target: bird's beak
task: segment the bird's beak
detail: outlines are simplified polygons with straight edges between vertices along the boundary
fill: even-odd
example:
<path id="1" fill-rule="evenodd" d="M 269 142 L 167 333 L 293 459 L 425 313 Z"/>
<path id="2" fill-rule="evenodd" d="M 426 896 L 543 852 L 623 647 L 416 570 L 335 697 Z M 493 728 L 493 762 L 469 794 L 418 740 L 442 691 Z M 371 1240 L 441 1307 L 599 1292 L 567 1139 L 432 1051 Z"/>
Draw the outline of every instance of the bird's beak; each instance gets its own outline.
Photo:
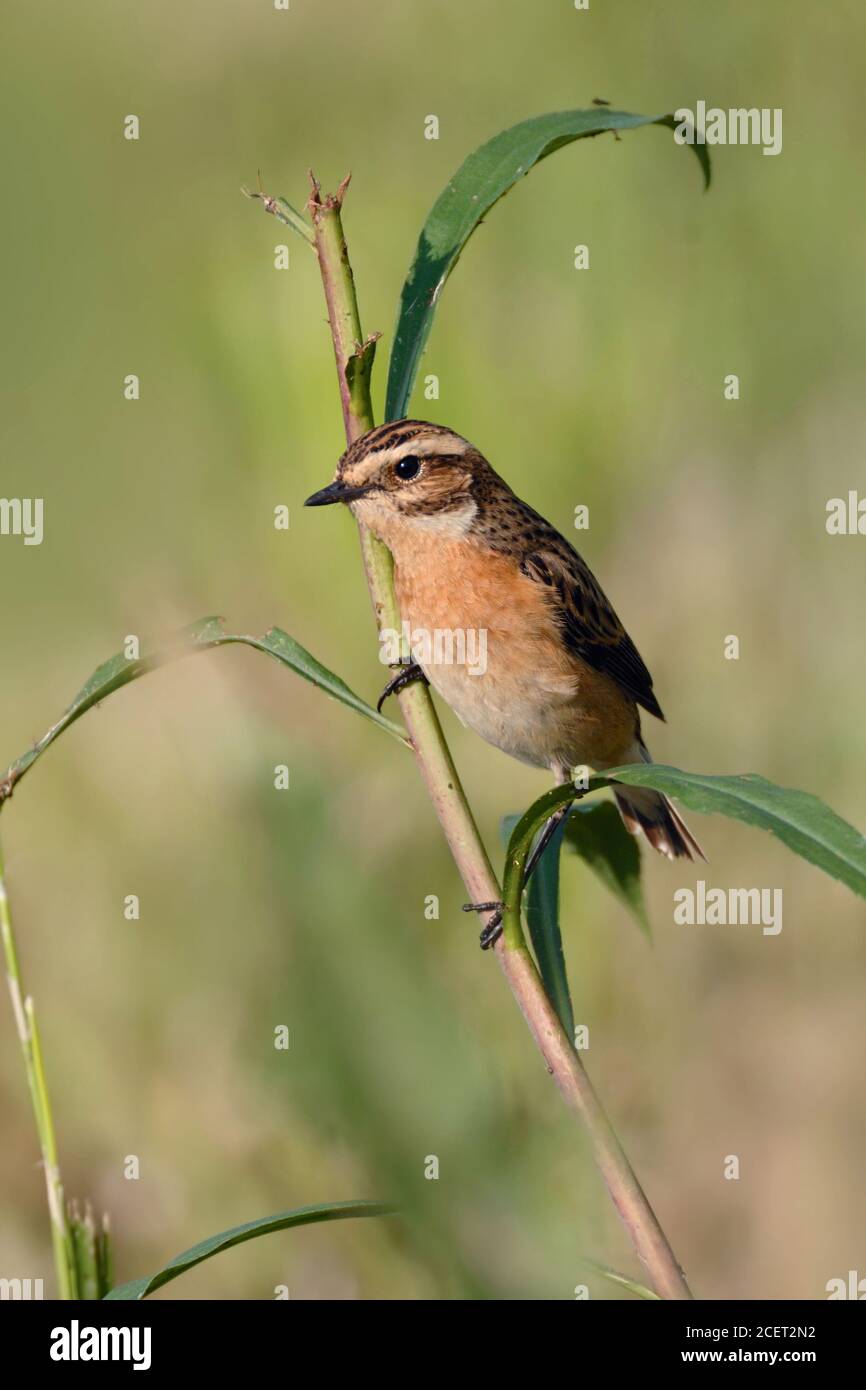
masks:
<path id="1" fill-rule="evenodd" d="M 363 495 L 369 490 L 365 487 L 353 487 L 338 480 L 316 492 L 306 499 L 304 506 L 322 506 L 340 502 L 347 503 Z"/>

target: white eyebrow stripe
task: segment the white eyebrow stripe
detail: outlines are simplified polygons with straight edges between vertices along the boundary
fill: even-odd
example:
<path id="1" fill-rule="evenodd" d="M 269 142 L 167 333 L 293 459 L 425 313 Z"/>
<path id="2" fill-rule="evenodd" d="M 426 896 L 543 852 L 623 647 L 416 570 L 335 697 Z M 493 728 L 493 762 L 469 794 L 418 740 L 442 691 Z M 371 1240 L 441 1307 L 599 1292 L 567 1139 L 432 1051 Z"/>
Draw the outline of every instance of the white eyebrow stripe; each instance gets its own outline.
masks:
<path id="1" fill-rule="evenodd" d="M 394 461 L 407 456 L 428 457 L 438 455 L 455 455 L 461 457 L 465 455 L 468 449 L 466 442 L 456 435 L 441 435 L 414 438 L 406 441 L 379 455 L 380 459 L 387 458 Z"/>

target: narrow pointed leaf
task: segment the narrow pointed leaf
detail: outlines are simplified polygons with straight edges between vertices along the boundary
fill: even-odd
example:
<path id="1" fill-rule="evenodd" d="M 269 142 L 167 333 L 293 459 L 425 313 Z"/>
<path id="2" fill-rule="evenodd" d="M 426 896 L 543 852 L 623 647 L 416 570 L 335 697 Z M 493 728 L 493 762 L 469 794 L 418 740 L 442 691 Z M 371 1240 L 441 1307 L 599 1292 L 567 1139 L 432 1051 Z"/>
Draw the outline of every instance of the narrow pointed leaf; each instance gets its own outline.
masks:
<path id="1" fill-rule="evenodd" d="M 493 205 L 544 158 L 578 139 L 595 137 L 604 133 L 654 125 L 673 129 L 676 124 L 673 115 L 647 116 L 601 108 L 550 113 L 529 119 L 502 131 L 472 153 L 459 168 L 433 206 L 422 229 L 413 262 L 403 289 L 389 368 L 385 419 L 396 419 L 406 414 L 417 370 L 444 284 L 470 236 Z M 707 187 L 711 176 L 706 146 L 694 144 L 690 147 L 700 161 Z"/>
<path id="2" fill-rule="evenodd" d="M 564 826 L 560 826 L 546 849 L 529 882 L 523 904 L 532 946 L 546 992 L 568 1036 L 574 1038 L 574 1018 L 559 922 L 559 864 Z M 508 845 L 514 830 L 521 818 L 515 814 L 502 819 L 500 831 L 504 843 Z"/>
<path id="3" fill-rule="evenodd" d="M 674 797 L 689 809 L 702 814 L 719 813 L 768 831 L 797 853 L 866 898 L 866 837 L 839 816 L 817 797 L 807 792 L 780 787 L 756 774 L 717 776 L 694 773 L 659 764 L 642 764 L 609 770 L 608 780 L 639 786 L 648 786 Z"/>
<path id="4" fill-rule="evenodd" d="M 531 942 L 546 991 L 568 1037 L 574 1039 L 574 1018 L 560 928 L 560 854 L 567 822 L 563 822 L 555 831 L 531 877 L 526 895 L 525 914 Z"/>
<path id="5" fill-rule="evenodd" d="M 641 857 L 637 839 L 627 831 L 615 806 L 608 800 L 577 805 L 566 823 L 565 840 L 570 850 L 575 851 L 607 888 L 618 898 L 634 917 L 641 929 L 649 936 L 650 931 L 641 882 Z"/>
<path id="6" fill-rule="evenodd" d="M 404 731 L 355 694 L 339 677 L 325 667 L 294 639 L 278 628 L 272 628 L 262 637 L 225 633 L 220 617 L 207 617 L 184 629 L 152 653 L 136 659 L 129 659 L 120 652 L 96 669 L 61 717 L 32 748 L 15 760 L 0 779 L 0 807 L 9 798 L 20 779 L 56 739 L 85 713 L 112 693 L 158 667 L 200 651 L 231 644 L 243 644 L 264 652 L 403 742 L 408 742 Z"/>
<path id="7" fill-rule="evenodd" d="M 264 1235 L 298 1226 L 361 1217 L 369 1217 L 393 1214 L 394 1208 L 384 1203 L 365 1200 L 357 1200 L 304 1207 L 283 1212 L 235 1227 L 210 1237 L 174 1257 L 156 1273 L 116 1287 L 105 1296 L 106 1300 L 121 1301 L 133 1301 L 140 1300 L 196 1265 L 227 1249 Z"/>
<path id="8" fill-rule="evenodd" d="M 642 763 L 610 769 L 606 774 L 590 777 L 587 791 L 593 792 L 618 783 L 653 788 L 675 798 L 692 811 L 705 814 L 722 814 L 773 834 L 796 853 L 840 881 L 861 897 L 866 897 L 866 837 L 813 795 L 799 790 L 782 788 L 755 774 L 717 776 L 687 772 L 667 765 Z M 507 852 L 502 895 L 506 906 L 506 938 L 520 899 L 526 860 L 535 834 L 552 812 L 575 795 L 572 787 L 556 787 L 539 798 L 518 821 L 512 833 Z"/>

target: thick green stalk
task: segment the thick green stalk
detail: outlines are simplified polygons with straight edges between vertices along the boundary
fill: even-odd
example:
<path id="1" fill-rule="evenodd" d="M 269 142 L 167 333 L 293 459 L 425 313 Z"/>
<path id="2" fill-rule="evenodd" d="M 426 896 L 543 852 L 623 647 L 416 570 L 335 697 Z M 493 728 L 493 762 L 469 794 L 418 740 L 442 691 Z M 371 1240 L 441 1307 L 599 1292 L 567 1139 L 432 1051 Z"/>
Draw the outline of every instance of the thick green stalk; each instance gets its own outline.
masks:
<path id="1" fill-rule="evenodd" d="M 75 1259 L 66 1213 L 58 1160 L 56 1140 L 46 1079 L 40 1038 L 32 998 L 24 995 L 6 885 L 2 851 L 0 847 L 0 931 L 14 1016 L 21 1046 L 42 1157 L 59 1294 L 62 1299 L 72 1299 L 78 1296 Z"/>
<path id="2" fill-rule="evenodd" d="M 560 1024 L 523 937 L 519 915 L 509 914 L 508 931 L 496 942 L 496 957 L 547 1066 L 569 1106 L 579 1114 L 590 1136 L 598 1166 L 655 1292 L 666 1299 L 687 1299 L 691 1297 L 681 1269 L 598 1100 L 579 1057 Z M 353 277 L 341 221 L 341 210 L 348 179 L 334 195 L 323 195 L 312 175 L 312 193 L 307 206 L 312 218 L 335 355 L 346 438 L 349 444 L 374 425 L 369 383 L 376 338 L 363 339 Z M 501 892 L 468 803 L 426 685 L 416 681 L 397 696 L 415 758 L 467 892 L 472 902 L 499 901 Z M 361 526 L 361 544 L 370 593 L 378 626 L 401 630 L 393 580 L 393 562 L 386 547 Z"/>

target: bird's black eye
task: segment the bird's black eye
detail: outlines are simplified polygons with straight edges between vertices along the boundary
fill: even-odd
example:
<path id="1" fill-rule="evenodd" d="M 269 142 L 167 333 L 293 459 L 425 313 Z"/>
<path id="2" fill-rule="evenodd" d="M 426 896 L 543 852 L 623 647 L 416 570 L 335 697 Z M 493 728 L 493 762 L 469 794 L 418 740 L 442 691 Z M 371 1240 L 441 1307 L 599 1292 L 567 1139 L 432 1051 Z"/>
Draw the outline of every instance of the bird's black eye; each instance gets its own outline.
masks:
<path id="1" fill-rule="evenodd" d="M 420 470 L 421 465 L 419 459 L 415 456 L 404 456 L 395 464 L 395 475 L 403 481 L 408 481 L 416 477 Z"/>

